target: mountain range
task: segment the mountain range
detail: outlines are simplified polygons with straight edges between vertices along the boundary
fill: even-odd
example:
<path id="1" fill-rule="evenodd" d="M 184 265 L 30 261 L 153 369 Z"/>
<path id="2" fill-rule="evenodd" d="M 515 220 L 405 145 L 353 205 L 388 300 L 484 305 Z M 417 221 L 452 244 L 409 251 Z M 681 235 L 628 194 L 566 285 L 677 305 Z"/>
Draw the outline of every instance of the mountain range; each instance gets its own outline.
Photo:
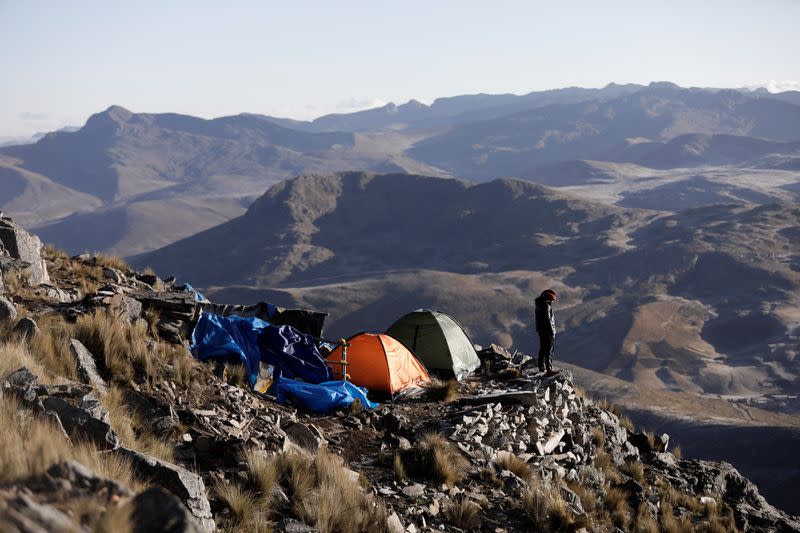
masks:
<path id="1" fill-rule="evenodd" d="M 800 157 L 800 100 L 794 92 L 772 94 L 761 91 L 684 88 L 666 82 L 644 86 L 611 84 L 601 89 L 568 88 L 517 95 L 467 95 L 437 99 L 430 106 L 414 101 L 343 115 L 327 115 L 309 123 L 246 113 L 209 120 L 184 115 L 133 113 L 117 105 L 91 117 L 82 128 L 49 133 L 33 144 L 0 147 L 0 174 L 5 186 L 0 194 L 0 207 L 45 238 L 73 252 L 93 250 L 132 255 L 153 250 L 243 214 L 251 202 L 276 182 L 302 174 L 362 170 L 383 173 L 409 173 L 483 181 L 501 177 L 516 177 L 557 187 L 592 186 L 580 194 L 621 205 L 652 208 L 651 197 L 660 198 L 659 186 L 668 186 L 668 194 L 686 194 L 679 183 L 700 173 L 708 202 L 726 195 L 746 201 L 794 200 Z M 696 205 L 676 199 L 669 208 Z"/>

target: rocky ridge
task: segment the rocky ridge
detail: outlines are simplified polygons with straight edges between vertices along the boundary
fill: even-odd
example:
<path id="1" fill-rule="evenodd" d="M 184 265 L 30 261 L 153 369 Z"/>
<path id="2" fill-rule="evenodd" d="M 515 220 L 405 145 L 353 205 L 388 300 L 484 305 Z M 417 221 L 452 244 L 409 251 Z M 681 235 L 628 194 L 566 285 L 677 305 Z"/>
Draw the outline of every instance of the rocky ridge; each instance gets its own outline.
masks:
<path id="1" fill-rule="evenodd" d="M 384 403 L 371 413 L 358 408 L 321 417 L 279 404 L 242 386 L 236 366 L 199 364 L 187 354 L 192 322 L 203 307 L 194 293 L 148 272 L 135 272 L 109 257 L 84 255 L 72 259 L 48 249 L 8 219 L 3 219 L 1 270 L 5 279 L 0 403 L 11 433 L 37 426 L 60 446 L 54 460 L 0 471 L 0 522 L 19 532 L 92 530 L 173 531 L 253 530 L 316 531 L 434 531 L 613 530 L 797 531 L 800 522 L 766 503 L 756 487 L 727 463 L 684 459 L 669 449 L 670 438 L 637 432 L 627 420 L 576 390 L 569 371 L 545 381 L 529 371 L 530 357 L 494 346 L 481 350 L 482 370 L 465 383 L 432 387 L 416 399 Z M 0 451 L 10 459 L 20 444 L 0 439 Z M 25 258 L 8 240 L 8 235 L 31 244 Z M 111 461 L 130 474 L 112 477 Z M 124 346 L 124 357 L 114 350 L 115 341 Z M 326 502 L 336 507 L 326 515 Z M 40 444 L 29 438 L 31 450 Z"/>

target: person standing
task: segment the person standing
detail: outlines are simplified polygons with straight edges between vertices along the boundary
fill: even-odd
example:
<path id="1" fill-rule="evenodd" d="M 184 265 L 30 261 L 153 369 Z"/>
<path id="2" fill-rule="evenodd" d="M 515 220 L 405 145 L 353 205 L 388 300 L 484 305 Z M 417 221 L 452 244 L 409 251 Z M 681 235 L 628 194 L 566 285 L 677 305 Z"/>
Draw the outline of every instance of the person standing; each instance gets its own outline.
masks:
<path id="1" fill-rule="evenodd" d="M 556 331 L 552 303 L 557 300 L 557 294 L 555 290 L 551 289 L 546 289 L 535 300 L 535 325 L 539 338 L 540 346 L 538 354 L 538 367 L 540 372 L 543 372 L 545 377 L 550 377 L 558 374 L 558 371 L 554 370 L 552 366 L 552 361 Z"/>

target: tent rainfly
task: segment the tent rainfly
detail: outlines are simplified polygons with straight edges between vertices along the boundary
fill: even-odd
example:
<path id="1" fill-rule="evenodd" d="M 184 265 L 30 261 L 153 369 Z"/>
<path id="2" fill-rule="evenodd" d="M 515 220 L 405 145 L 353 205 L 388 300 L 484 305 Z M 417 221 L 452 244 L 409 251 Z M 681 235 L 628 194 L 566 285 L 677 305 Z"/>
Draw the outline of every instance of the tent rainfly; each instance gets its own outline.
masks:
<path id="1" fill-rule="evenodd" d="M 385 334 L 360 333 L 348 339 L 350 345 L 347 349 L 347 364 L 346 371 L 351 382 L 372 392 L 386 394 L 392 396 L 410 388 L 417 387 L 431 380 L 423 364 L 405 347 L 395 339 Z M 341 366 L 334 364 L 342 360 L 342 347 L 340 346 L 331 352 L 326 359 L 332 368 L 336 377 L 341 378 Z"/>
<path id="2" fill-rule="evenodd" d="M 387 334 L 395 338 L 415 354 L 428 370 L 454 376 L 461 381 L 481 365 L 473 345 L 460 325 L 451 317 L 441 312 L 429 310 L 417 310 L 405 315 L 398 320 L 387 330 Z"/>

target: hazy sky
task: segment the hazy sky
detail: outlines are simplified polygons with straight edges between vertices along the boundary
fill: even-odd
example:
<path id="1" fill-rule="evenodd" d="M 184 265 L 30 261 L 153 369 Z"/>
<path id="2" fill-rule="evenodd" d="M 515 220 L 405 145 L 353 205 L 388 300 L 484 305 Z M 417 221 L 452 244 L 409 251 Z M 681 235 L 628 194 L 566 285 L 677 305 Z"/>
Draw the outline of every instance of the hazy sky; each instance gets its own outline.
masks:
<path id="1" fill-rule="evenodd" d="M 611 81 L 644 83 L 666 79 L 682 85 L 717 86 L 773 85 L 800 88 L 800 30 L 800 0 L 612 1 L 411 1 L 217 1 L 71 1 L 0 0 L 0 137 L 27 135 L 68 125 L 82 125 L 89 115 L 115 103 L 139 112 L 173 111 L 208 117 L 248 112 L 305 118 L 416 98 L 428 102 L 439 96 L 483 92 L 525 92 L 573 85 L 599 88 Z"/>

